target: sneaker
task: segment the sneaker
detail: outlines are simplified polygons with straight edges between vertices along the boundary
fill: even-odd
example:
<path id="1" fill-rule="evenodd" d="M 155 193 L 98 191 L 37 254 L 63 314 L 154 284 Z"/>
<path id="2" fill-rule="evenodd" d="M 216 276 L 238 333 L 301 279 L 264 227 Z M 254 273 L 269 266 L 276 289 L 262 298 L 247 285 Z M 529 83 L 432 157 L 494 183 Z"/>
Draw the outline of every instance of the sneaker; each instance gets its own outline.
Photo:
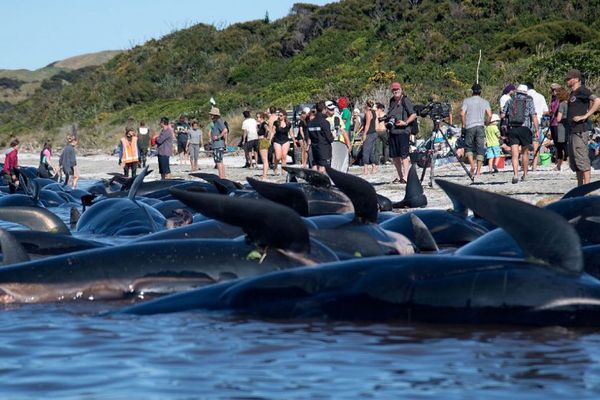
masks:
<path id="1" fill-rule="evenodd" d="M 499 172 L 497 167 L 495 166 L 493 166 L 493 171 L 494 173 L 498 173 Z"/>
<path id="2" fill-rule="evenodd" d="M 512 184 L 517 184 L 519 181 L 517 177 L 516 176 L 512 178 Z"/>
<path id="3" fill-rule="evenodd" d="M 521 181 L 526 181 L 527 179 L 525 175 L 524 175 L 521 177 Z"/>

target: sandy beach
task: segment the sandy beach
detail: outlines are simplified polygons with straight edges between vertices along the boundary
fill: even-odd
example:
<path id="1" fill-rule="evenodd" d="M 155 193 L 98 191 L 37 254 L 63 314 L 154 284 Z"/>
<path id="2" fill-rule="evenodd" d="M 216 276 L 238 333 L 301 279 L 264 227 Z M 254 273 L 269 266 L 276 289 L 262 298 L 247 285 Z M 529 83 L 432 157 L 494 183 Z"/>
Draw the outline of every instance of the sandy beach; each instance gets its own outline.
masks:
<path id="1" fill-rule="evenodd" d="M 577 182 L 573 172 L 563 166 L 562 171 L 554 171 L 554 165 L 538 167 L 536 172 L 530 171 L 527 182 L 511 183 L 512 169 L 508 164 L 494 176 L 487 173 L 487 166 L 482 169 L 486 172 L 476 179 L 475 187 L 510 196 L 534 204 L 542 200 L 546 201 L 560 196 L 576 186 Z M 122 172 L 117 157 L 106 154 L 92 154 L 81 152 L 77 158 L 81 179 L 98 179 L 109 178 L 108 172 Z M 377 192 L 395 201 L 403 200 L 405 186 L 391 183 L 396 176 L 395 168 L 390 164 L 379 166 L 378 172 L 373 175 L 362 175 L 362 167 L 354 166 L 350 168 L 350 173 L 363 177 L 374 185 Z M 260 177 L 262 169 L 241 168 L 244 164 L 243 152 L 227 153 L 224 159 L 226 178 L 244 183 L 247 177 Z M 435 167 L 435 177 L 466 185 L 472 183 L 458 163 Z M 433 188 L 429 188 L 429 169 L 424 178 L 424 190 L 429 202 L 428 207 L 437 208 L 450 208 L 451 204 L 448 198 L 436 184 Z M 179 164 L 178 157 L 171 157 L 171 169 L 175 178 L 198 179 L 189 176 L 190 163 Z M 212 157 L 205 154 L 200 158 L 199 165 L 201 172 L 216 173 Z M 19 154 L 21 165 L 37 166 L 38 155 L 30 154 Z M 157 157 L 150 157 L 149 162 L 154 172 L 146 179 L 151 180 L 159 179 Z M 273 176 L 271 169 L 267 179 L 272 182 L 285 182 L 285 176 Z M 592 169 L 592 180 L 597 179 L 597 172 Z M 418 168 L 419 176 L 422 169 Z"/>

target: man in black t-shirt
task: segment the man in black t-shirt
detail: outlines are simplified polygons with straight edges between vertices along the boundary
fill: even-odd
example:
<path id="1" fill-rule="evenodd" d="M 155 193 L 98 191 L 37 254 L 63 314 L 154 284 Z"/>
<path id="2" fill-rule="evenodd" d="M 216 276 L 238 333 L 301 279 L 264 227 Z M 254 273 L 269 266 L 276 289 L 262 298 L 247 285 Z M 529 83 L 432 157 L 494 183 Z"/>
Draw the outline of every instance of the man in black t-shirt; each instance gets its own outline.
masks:
<path id="1" fill-rule="evenodd" d="M 581 72 L 576 69 L 572 69 L 567 73 L 566 80 L 567 86 L 571 88 L 571 92 L 568 104 L 567 119 L 569 135 L 569 162 L 571 169 L 577 173 L 578 186 L 586 184 L 590 182 L 591 170 L 590 160 L 588 152 L 589 139 L 591 132 L 588 122 L 588 118 L 597 111 L 600 106 L 600 99 L 581 83 Z"/>
<path id="2" fill-rule="evenodd" d="M 331 133 L 330 124 L 323 113 L 325 109 L 325 102 L 318 102 L 316 108 L 316 116 L 308 122 L 308 128 L 310 144 L 313 156 L 313 169 L 317 170 L 321 172 L 325 172 L 325 167 L 331 166 L 332 151 L 332 147 L 331 143 L 335 140 L 333 134 Z"/>
<path id="3" fill-rule="evenodd" d="M 393 181 L 393 183 L 406 183 L 410 166 L 409 150 L 410 146 L 411 124 L 417 117 L 412 104 L 409 98 L 403 94 L 400 83 L 394 82 L 391 87 L 393 96 L 390 100 L 387 117 L 394 117 L 395 122 L 393 126 L 389 131 L 389 155 L 393 162 L 398 174 L 398 178 Z"/>

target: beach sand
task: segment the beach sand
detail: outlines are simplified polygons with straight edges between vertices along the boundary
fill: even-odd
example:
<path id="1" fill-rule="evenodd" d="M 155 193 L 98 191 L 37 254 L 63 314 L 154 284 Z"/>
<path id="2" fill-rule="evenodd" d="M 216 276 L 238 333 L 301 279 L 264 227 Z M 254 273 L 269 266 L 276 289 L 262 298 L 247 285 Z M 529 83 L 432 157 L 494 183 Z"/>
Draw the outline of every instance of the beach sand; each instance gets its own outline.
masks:
<path id="1" fill-rule="evenodd" d="M 493 176 L 487 173 L 487 166 L 482 169 L 486 172 L 476 179 L 475 187 L 502 194 L 534 204 L 556 200 L 566 192 L 575 187 L 577 183 L 575 173 L 563 165 L 562 171 L 554 171 L 554 165 L 538 167 L 536 172 L 529 172 L 528 181 L 511 184 L 512 169 L 508 164 Z M 81 179 L 89 179 L 93 180 L 109 178 L 108 172 L 122 172 L 116 156 L 101 154 L 79 154 L 77 159 Z M 350 168 L 350 173 L 360 176 L 373 184 L 377 192 L 395 201 L 403 200 L 405 185 L 391 183 L 397 175 L 393 165 L 388 164 L 380 167 L 375 175 L 362 175 L 362 167 L 354 166 Z M 244 164 L 243 153 L 236 152 L 225 155 L 224 161 L 227 178 L 245 184 L 247 176 L 259 178 L 262 170 L 242 168 Z M 435 167 L 435 177 L 470 186 L 471 181 L 458 163 Z M 451 203 L 442 190 L 435 184 L 433 188 L 429 188 L 429 171 L 426 172 L 423 186 L 428 200 L 428 207 L 446 209 L 451 207 Z M 177 157 L 171 157 L 171 167 L 173 178 L 196 179 L 188 175 L 190 168 L 189 162 L 180 165 Z M 211 156 L 204 154 L 199 163 L 200 172 L 217 173 Z M 37 166 L 39 156 L 31 154 L 19 154 L 20 165 Z M 151 157 L 148 162 L 154 171 L 146 180 L 159 180 L 157 157 Z M 268 181 L 285 183 L 285 176 L 273 176 L 273 172 L 269 170 Z M 592 170 L 592 180 L 597 179 L 598 172 Z M 419 177 L 422 171 L 418 168 Z"/>

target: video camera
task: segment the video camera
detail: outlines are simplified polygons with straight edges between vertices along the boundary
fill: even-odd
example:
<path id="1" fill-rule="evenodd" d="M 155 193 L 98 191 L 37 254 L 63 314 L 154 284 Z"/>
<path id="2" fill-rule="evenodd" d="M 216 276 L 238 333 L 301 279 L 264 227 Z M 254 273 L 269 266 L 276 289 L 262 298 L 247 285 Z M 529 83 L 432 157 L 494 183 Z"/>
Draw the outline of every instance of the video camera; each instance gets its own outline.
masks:
<path id="1" fill-rule="evenodd" d="M 378 117 L 378 121 L 381 122 L 385 122 L 385 125 L 388 130 L 390 130 L 394 128 L 396 122 L 396 118 L 393 116 L 383 115 L 385 116 Z"/>
<path id="2" fill-rule="evenodd" d="M 416 113 L 421 117 L 425 117 L 429 116 L 433 120 L 441 120 L 450 116 L 451 111 L 451 107 L 450 103 L 435 102 L 431 101 L 426 105 L 415 105 L 414 108 Z"/>

